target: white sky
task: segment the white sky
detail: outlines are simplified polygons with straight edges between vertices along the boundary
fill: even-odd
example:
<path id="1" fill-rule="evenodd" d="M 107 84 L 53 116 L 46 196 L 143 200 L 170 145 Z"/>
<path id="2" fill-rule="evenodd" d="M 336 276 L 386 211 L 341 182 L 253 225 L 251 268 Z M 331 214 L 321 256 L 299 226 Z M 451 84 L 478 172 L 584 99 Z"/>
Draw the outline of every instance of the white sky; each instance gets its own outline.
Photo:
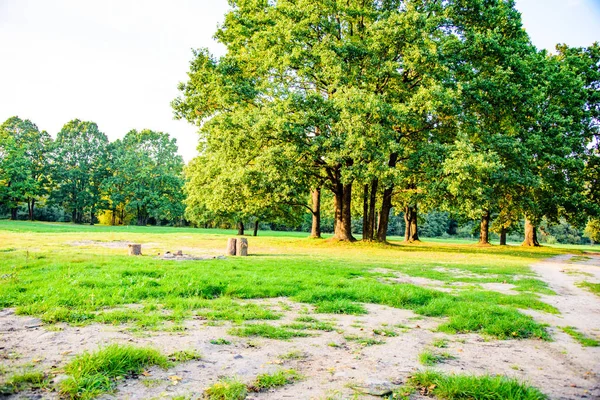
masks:
<path id="1" fill-rule="evenodd" d="M 178 94 L 177 83 L 186 79 L 192 48 L 208 47 L 215 55 L 223 54 L 224 48 L 211 39 L 227 8 L 227 0 L 222 0 L 0 0 L 0 123 L 13 115 L 29 119 L 54 136 L 66 122 L 76 118 L 94 121 L 111 140 L 121 137 L 131 129 L 148 129 L 167 132 L 177 139 L 181 154 L 187 162 L 196 154 L 196 128 L 183 121 L 174 121 L 170 103 Z M 572 46 L 586 46 L 600 39 L 600 0 L 517 0 L 517 7 L 523 14 L 524 24 L 536 46 L 552 50 L 556 43 L 566 43 Z"/>

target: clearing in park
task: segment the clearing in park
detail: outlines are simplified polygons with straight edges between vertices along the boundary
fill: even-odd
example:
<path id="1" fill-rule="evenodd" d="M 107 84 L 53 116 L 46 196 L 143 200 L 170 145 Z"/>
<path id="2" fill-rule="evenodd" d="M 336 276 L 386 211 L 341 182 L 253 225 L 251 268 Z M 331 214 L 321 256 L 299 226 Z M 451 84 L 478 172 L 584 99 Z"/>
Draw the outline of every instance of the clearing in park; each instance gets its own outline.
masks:
<path id="1" fill-rule="evenodd" d="M 307 239 L 304 234 L 267 232 L 261 237 L 249 238 L 248 257 L 223 257 L 231 232 L 180 228 L 111 227 L 1 221 L 0 226 L 0 392 L 9 398 L 254 399 L 310 398 L 319 399 L 419 398 L 462 399 L 591 399 L 600 397 L 600 297 L 600 256 L 581 247 L 480 247 L 467 243 L 435 241 L 407 245 L 393 240 L 387 245 Z M 142 243 L 142 256 L 127 256 L 129 243 Z M 183 257 L 164 257 L 166 250 L 174 254 L 181 249 Z"/>

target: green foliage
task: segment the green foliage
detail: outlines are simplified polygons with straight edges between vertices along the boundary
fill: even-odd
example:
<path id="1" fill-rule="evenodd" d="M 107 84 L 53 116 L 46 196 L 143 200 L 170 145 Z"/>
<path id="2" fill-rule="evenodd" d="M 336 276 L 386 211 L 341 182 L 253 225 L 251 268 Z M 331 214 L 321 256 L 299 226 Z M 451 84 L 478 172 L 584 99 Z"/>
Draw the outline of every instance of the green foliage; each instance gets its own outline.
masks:
<path id="1" fill-rule="evenodd" d="M 100 132 L 97 125 L 93 122 L 84 122 L 76 119 L 65 124 L 57 136 L 54 146 L 53 155 L 52 179 L 56 186 L 51 193 L 50 200 L 55 203 L 60 205 L 68 212 L 72 213 L 72 222 L 80 223 L 84 221 L 84 214 L 89 213 L 89 221 L 93 223 L 98 210 L 104 207 L 101 188 L 102 182 L 108 175 L 108 139 L 104 133 Z"/>
<path id="2" fill-rule="evenodd" d="M 590 219 L 587 224 L 585 228 L 584 235 L 594 242 L 599 243 L 600 243 L 600 219 Z"/>
<path id="3" fill-rule="evenodd" d="M 440 399 L 455 400 L 481 399 L 498 400 L 546 400 L 548 397 L 537 389 L 522 383 L 514 379 L 510 379 L 505 377 L 495 376 L 444 375 L 438 372 L 430 371 L 423 371 L 415 374 L 409 378 L 409 385 L 420 390 L 423 394 L 428 394 Z"/>
<path id="4" fill-rule="evenodd" d="M 0 127 L 0 204 L 11 210 L 11 218 L 16 220 L 19 204 L 24 202 L 28 204 L 31 219 L 33 219 L 33 214 L 35 202 L 48 193 L 49 188 L 50 168 L 49 155 L 52 145 L 52 140 L 46 131 L 40 132 L 36 125 L 29 120 L 22 120 L 16 116 L 8 119 Z"/>
<path id="5" fill-rule="evenodd" d="M 600 346 L 600 341 L 592 338 L 590 338 L 578 331 L 577 328 L 571 326 L 568 326 L 559 328 L 579 342 L 582 346 L 587 347 L 596 347 Z"/>
<path id="6" fill-rule="evenodd" d="M 66 365 L 63 370 L 70 377 L 60 383 L 60 393 L 75 399 L 89 399 L 113 390 L 117 379 L 140 374 L 145 367 L 156 365 L 166 369 L 170 364 L 167 358 L 154 349 L 123 346 L 114 344 L 92 353 L 88 352 L 78 356 Z"/>
<path id="7" fill-rule="evenodd" d="M 247 389 L 245 384 L 234 378 L 224 378 L 215 383 L 204 391 L 204 397 L 208 400 L 244 400 L 247 396 Z"/>
<path id="8" fill-rule="evenodd" d="M 134 214 L 138 225 L 146 225 L 150 218 L 159 221 L 179 222 L 183 215 L 183 160 L 177 153 L 177 147 L 176 140 L 169 137 L 167 133 L 157 132 L 149 130 L 130 130 L 124 138 L 111 144 L 112 156 L 110 164 L 111 176 L 104 182 L 104 186 L 110 200 L 109 208 L 115 212 L 123 210 Z"/>

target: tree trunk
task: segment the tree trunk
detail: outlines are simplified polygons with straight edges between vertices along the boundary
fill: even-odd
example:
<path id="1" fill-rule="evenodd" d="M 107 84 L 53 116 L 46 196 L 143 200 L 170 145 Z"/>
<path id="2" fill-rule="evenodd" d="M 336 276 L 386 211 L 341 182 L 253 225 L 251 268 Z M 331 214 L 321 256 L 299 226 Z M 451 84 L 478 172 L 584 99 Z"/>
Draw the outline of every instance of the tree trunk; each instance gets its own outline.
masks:
<path id="1" fill-rule="evenodd" d="M 525 223 L 525 239 L 521 246 L 525 246 L 534 247 L 539 247 L 540 245 L 537 239 L 537 227 L 534 225 L 526 218 Z"/>
<path id="2" fill-rule="evenodd" d="M 369 239 L 369 185 L 364 185 L 363 196 L 363 220 L 362 237 L 363 241 L 368 241 Z"/>
<path id="3" fill-rule="evenodd" d="M 114 209 L 112 210 L 111 211 L 111 225 L 114 226 L 116 225 L 116 210 Z"/>
<path id="4" fill-rule="evenodd" d="M 321 226 L 320 228 L 321 220 L 321 212 L 320 208 L 321 208 L 320 204 L 321 198 L 321 188 L 316 188 L 312 193 L 312 226 L 310 238 L 321 238 Z"/>
<path id="5" fill-rule="evenodd" d="M 94 225 L 95 213 L 96 212 L 92 211 L 90 213 L 90 225 Z"/>
<path id="6" fill-rule="evenodd" d="M 254 224 L 254 228 L 253 235 L 255 238 L 258 234 L 259 224 L 259 220 L 257 219 Z"/>
<path id="7" fill-rule="evenodd" d="M 17 207 L 13 207 L 12 209 L 11 207 L 11 220 L 17 220 L 18 214 L 18 209 Z"/>
<path id="8" fill-rule="evenodd" d="M 410 226 L 410 241 L 413 242 L 419 242 L 420 240 L 418 232 L 418 206 L 415 204 L 412 211 L 411 215 Z"/>
<path id="9" fill-rule="evenodd" d="M 488 210 L 484 210 L 481 218 L 480 227 L 480 234 L 479 245 L 489 245 L 489 232 L 490 214 Z"/>
<path id="10" fill-rule="evenodd" d="M 342 241 L 350 241 L 352 242 L 356 240 L 352 235 L 351 230 L 351 206 L 352 184 L 348 184 L 344 185 L 338 182 L 334 193 L 335 207 L 335 228 L 334 239 Z"/>
<path id="11" fill-rule="evenodd" d="M 405 237 L 404 241 L 409 243 L 410 239 L 411 223 L 411 218 L 410 214 L 411 212 L 411 208 L 407 206 L 406 205 L 404 213 L 405 231 Z"/>
<path id="12" fill-rule="evenodd" d="M 420 241 L 418 231 L 418 207 L 416 204 L 413 206 L 406 206 L 404 214 L 405 226 L 405 242 L 416 242 Z"/>
<path id="13" fill-rule="evenodd" d="M 389 214 L 391 210 L 392 206 L 392 197 L 394 186 L 392 185 L 384 190 L 381 209 L 379 217 L 379 221 L 377 229 L 377 242 L 387 242 L 387 233 L 389 222 Z M 397 153 L 392 153 L 389 160 L 388 165 L 389 168 L 395 168 L 397 163 L 398 155 Z"/>
<path id="14" fill-rule="evenodd" d="M 506 246 L 507 244 L 507 229 L 504 227 L 501 228 L 500 237 L 500 245 L 502 246 Z"/>
<path id="15" fill-rule="evenodd" d="M 77 212 L 75 208 L 73 211 L 72 209 L 72 223 L 77 223 Z"/>
<path id="16" fill-rule="evenodd" d="M 238 227 L 238 231 L 237 234 L 241 236 L 244 235 L 244 225 L 242 221 L 239 221 L 237 227 Z"/>
<path id="17" fill-rule="evenodd" d="M 31 200 L 31 204 L 29 217 L 30 221 L 34 221 L 34 217 L 35 217 L 34 213 L 35 209 L 35 203 L 36 201 L 33 197 Z"/>
<path id="18" fill-rule="evenodd" d="M 392 206 L 392 200 L 393 186 L 384 190 L 381 208 L 379 215 L 379 220 L 377 232 L 377 241 L 384 243 L 387 241 L 387 233 L 389 222 L 389 216 Z"/>
<path id="19" fill-rule="evenodd" d="M 375 227 L 376 220 L 375 216 L 376 212 L 376 198 L 378 187 L 378 180 L 374 179 L 371 184 L 370 202 L 369 209 L 368 226 L 369 224 L 369 235 L 368 240 L 374 240 L 374 235 L 376 231 L 376 225 Z"/>

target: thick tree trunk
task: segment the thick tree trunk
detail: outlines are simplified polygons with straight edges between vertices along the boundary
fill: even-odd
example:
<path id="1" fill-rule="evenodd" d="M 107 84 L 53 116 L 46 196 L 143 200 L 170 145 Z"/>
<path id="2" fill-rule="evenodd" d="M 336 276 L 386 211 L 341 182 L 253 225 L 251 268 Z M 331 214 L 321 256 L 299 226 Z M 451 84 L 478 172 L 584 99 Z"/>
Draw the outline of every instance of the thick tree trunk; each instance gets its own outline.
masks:
<path id="1" fill-rule="evenodd" d="M 525 239 L 521 246 L 537 247 L 541 246 L 540 245 L 537 239 L 537 227 L 531 223 L 527 218 L 525 221 Z"/>
<path id="2" fill-rule="evenodd" d="M 257 219 L 254 224 L 254 228 L 253 235 L 255 238 L 258 234 L 259 224 L 259 220 Z"/>
<path id="3" fill-rule="evenodd" d="M 76 220 L 77 213 L 75 209 L 73 210 L 72 211 L 72 218 L 71 222 L 74 223 L 78 222 Z"/>
<path id="4" fill-rule="evenodd" d="M 334 239 L 344 241 L 355 241 L 356 239 L 352 236 L 351 229 L 351 206 L 352 184 L 347 184 L 345 185 L 338 183 L 334 192 L 335 224 L 335 228 Z"/>
<path id="5" fill-rule="evenodd" d="M 500 237 L 500 245 L 502 246 L 506 246 L 507 244 L 507 229 L 504 227 L 501 228 Z"/>
<path id="6" fill-rule="evenodd" d="M 18 214 L 18 209 L 17 207 L 13 207 L 12 209 L 11 207 L 11 220 L 17 220 Z"/>
<path id="7" fill-rule="evenodd" d="M 387 241 L 387 233 L 389 222 L 389 216 L 392 206 L 392 200 L 393 186 L 384 190 L 381 208 L 379 215 L 379 220 L 377 232 L 377 241 L 384 243 Z"/>
<path id="8" fill-rule="evenodd" d="M 369 235 L 368 240 L 374 240 L 374 234 L 376 230 L 375 224 L 376 222 L 375 216 L 376 212 L 376 198 L 378 187 L 378 180 L 374 179 L 371 184 L 370 202 L 369 209 L 368 223 L 369 227 Z"/>
<path id="9" fill-rule="evenodd" d="M 321 188 L 317 188 L 312 191 L 312 226 L 310 238 L 321 238 L 321 226 L 320 228 L 321 220 Z"/>
<path id="10" fill-rule="evenodd" d="M 480 234 L 479 245 L 489 245 L 489 232 L 490 214 L 488 210 L 484 210 L 481 218 L 480 227 Z"/>
<path id="11" fill-rule="evenodd" d="M 90 225 L 94 225 L 95 216 L 95 212 L 93 211 L 91 211 L 90 214 Z"/>
<path id="12" fill-rule="evenodd" d="M 116 210 L 114 209 L 112 210 L 111 211 L 111 225 L 114 226 L 116 225 Z"/>
<path id="13" fill-rule="evenodd" d="M 404 215 L 405 229 L 405 237 L 404 241 L 408 242 L 410 241 L 411 223 L 411 216 L 410 214 L 411 210 L 409 206 L 405 207 Z"/>
<path id="14" fill-rule="evenodd" d="M 237 227 L 238 227 L 238 231 L 237 234 L 241 236 L 244 235 L 244 225 L 242 221 L 239 221 Z"/>

